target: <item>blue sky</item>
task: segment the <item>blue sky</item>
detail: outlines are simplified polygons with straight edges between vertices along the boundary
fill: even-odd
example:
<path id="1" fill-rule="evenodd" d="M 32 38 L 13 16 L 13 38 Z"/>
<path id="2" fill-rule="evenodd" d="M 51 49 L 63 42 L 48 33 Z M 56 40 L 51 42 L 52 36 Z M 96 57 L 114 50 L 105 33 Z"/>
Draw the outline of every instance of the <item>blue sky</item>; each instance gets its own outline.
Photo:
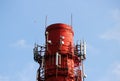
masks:
<path id="1" fill-rule="evenodd" d="M 87 43 L 87 58 L 85 62 L 85 71 L 87 75 L 87 77 L 85 81 L 120 81 L 120 27 L 120 1 L 118 0 L 0 0 L 0 43 L 1 47 L 0 54 L 0 81 L 35 81 L 36 75 L 36 71 L 38 67 L 38 64 L 34 62 L 33 58 L 33 54 L 32 50 L 35 42 L 40 43 L 38 44 L 45 45 L 44 38 L 45 22 L 45 18 L 46 14 L 48 16 L 48 20 L 47 25 L 49 25 L 53 23 L 61 22 L 63 23 L 70 24 L 70 17 L 72 12 L 73 18 L 73 27 L 75 35 L 74 36 L 74 43 L 78 40 L 85 39 Z"/>

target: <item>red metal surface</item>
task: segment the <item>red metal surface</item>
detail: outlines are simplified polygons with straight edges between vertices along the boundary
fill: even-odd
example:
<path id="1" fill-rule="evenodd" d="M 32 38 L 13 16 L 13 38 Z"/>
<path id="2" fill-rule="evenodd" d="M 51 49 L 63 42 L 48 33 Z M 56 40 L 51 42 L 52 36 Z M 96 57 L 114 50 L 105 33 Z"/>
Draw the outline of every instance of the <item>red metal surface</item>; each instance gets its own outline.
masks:
<path id="1" fill-rule="evenodd" d="M 61 24 L 60 23 L 56 24 L 53 24 L 47 27 L 46 31 L 48 32 L 48 40 L 51 40 L 52 44 L 49 44 L 48 48 L 49 46 L 48 50 L 49 49 L 48 51 L 52 54 L 58 52 L 60 49 L 60 52 L 65 54 L 66 53 L 70 52 L 71 50 L 73 53 L 73 36 L 74 34 L 72 29 L 71 26 L 65 24 Z M 61 47 L 60 45 L 60 40 L 61 38 L 59 37 L 64 36 L 64 40 L 63 38 L 64 43 Z"/>
<path id="2" fill-rule="evenodd" d="M 85 41 L 79 43 L 74 46 L 73 43 L 74 31 L 73 33 L 72 27 L 66 24 L 58 23 L 54 24 L 53 24 L 47 27 L 45 32 L 46 42 L 45 46 L 43 46 L 36 44 L 35 45 L 34 50 L 33 48 L 34 60 L 35 62 L 39 63 L 39 67 L 37 71 L 37 75 L 36 80 L 39 81 L 84 81 L 84 78 L 86 78 L 86 76 L 84 72 L 84 69 L 83 62 L 86 58 L 86 45 Z"/>
<path id="3" fill-rule="evenodd" d="M 65 24 L 57 23 L 58 24 L 53 24 L 47 27 L 46 32 L 48 32 L 48 34 L 46 36 L 46 42 L 48 47 L 47 48 L 45 58 L 45 81 L 74 81 L 74 52 L 73 39 L 74 33 L 71 26 Z M 56 52 L 58 52 L 61 56 L 61 61 L 60 66 L 56 66 Z M 47 41 L 51 41 L 51 43 L 47 43 Z M 63 43 L 65 44 L 61 44 L 61 41 L 65 42 Z"/>

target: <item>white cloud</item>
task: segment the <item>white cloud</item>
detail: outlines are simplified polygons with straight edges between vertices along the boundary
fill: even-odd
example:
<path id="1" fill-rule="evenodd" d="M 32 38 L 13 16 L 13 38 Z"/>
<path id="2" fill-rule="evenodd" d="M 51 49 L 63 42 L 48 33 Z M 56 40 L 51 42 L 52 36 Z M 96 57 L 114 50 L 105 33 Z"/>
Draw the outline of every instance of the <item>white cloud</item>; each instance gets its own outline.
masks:
<path id="1" fill-rule="evenodd" d="M 17 71 L 16 70 L 16 74 L 3 76 L 4 75 L 0 74 L 0 81 L 35 81 L 36 79 L 36 74 L 38 67 L 37 68 L 35 63 L 28 63 L 30 64 L 25 64 L 27 65 L 22 67 L 24 68 L 22 68 Z"/>
<path id="2" fill-rule="evenodd" d="M 26 41 L 27 40 L 22 39 L 17 41 L 14 43 L 10 45 L 13 47 L 21 47 L 24 48 L 29 47 L 31 46 L 27 44 Z"/>
<path id="3" fill-rule="evenodd" d="M 120 9 L 116 8 L 117 9 L 112 10 L 111 14 L 112 12 L 112 16 L 113 20 L 114 20 L 120 23 Z"/>
<path id="4" fill-rule="evenodd" d="M 112 67 L 108 67 L 108 71 L 104 72 L 105 73 L 105 77 L 104 75 L 100 80 L 97 81 L 120 81 L 120 63 L 114 63 L 113 62 Z"/>
<path id="5" fill-rule="evenodd" d="M 19 81 L 35 81 L 36 77 L 36 73 L 38 68 L 35 67 L 35 63 L 32 63 L 28 64 L 21 72 L 20 70 L 17 76 L 18 80 Z"/>
<path id="6" fill-rule="evenodd" d="M 100 36 L 102 39 L 113 40 L 120 41 L 120 26 L 118 27 L 116 27 L 107 31 Z"/>
<path id="7" fill-rule="evenodd" d="M 0 81 L 10 81 L 8 77 L 0 75 Z"/>
<path id="8" fill-rule="evenodd" d="M 112 13 L 111 19 L 115 22 L 113 27 L 110 29 L 109 29 L 100 36 L 102 39 L 113 40 L 120 41 L 120 9 L 114 9 L 114 11 L 113 9 L 111 13 Z"/>
<path id="9" fill-rule="evenodd" d="M 116 63 L 118 64 L 115 64 L 112 72 L 116 79 L 120 81 L 120 63 Z"/>

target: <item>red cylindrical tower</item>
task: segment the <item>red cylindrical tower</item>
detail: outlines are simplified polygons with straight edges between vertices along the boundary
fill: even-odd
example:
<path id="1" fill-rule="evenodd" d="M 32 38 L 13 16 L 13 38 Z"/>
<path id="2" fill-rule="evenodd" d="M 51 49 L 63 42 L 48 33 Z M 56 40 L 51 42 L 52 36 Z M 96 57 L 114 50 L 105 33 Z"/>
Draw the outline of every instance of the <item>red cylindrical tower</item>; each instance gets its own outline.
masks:
<path id="1" fill-rule="evenodd" d="M 74 81 L 74 53 L 73 39 L 74 33 L 71 26 L 65 24 L 57 23 L 58 24 L 53 24 L 47 27 L 47 28 L 45 32 L 46 40 L 46 44 L 45 61 L 45 81 Z"/>
<path id="2" fill-rule="evenodd" d="M 84 69 L 83 62 L 86 58 L 86 45 L 85 41 L 78 43 L 77 43 L 74 47 L 73 42 L 74 33 L 71 26 L 65 24 L 59 23 L 55 23 L 57 24 L 53 24 L 47 27 L 45 33 L 46 42 L 45 46 L 42 46 L 35 43 L 35 46 L 33 50 L 34 56 L 34 60 L 39 63 L 39 67 L 37 71 L 37 76 L 36 80 L 39 81 L 84 81 L 84 78 L 86 78 L 86 76 L 84 72 Z"/>

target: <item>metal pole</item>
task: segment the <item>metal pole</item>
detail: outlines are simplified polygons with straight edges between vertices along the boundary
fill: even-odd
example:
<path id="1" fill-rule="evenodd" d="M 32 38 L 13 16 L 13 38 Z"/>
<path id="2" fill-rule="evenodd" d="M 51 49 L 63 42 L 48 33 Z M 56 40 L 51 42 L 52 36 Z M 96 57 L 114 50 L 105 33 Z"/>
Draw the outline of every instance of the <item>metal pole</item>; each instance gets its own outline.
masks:
<path id="1" fill-rule="evenodd" d="M 84 69 L 83 60 L 81 60 L 82 66 L 82 80 L 84 81 Z"/>
<path id="2" fill-rule="evenodd" d="M 45 22 L 45 30 L 47 26 L 47 17 L 46 15 Z"/>
<path id="3" fill-rule="evenodd" d="M 72 26 L 73 19 L 72 16 L 72 12 L 71 14 L 71 28 Z"/>

